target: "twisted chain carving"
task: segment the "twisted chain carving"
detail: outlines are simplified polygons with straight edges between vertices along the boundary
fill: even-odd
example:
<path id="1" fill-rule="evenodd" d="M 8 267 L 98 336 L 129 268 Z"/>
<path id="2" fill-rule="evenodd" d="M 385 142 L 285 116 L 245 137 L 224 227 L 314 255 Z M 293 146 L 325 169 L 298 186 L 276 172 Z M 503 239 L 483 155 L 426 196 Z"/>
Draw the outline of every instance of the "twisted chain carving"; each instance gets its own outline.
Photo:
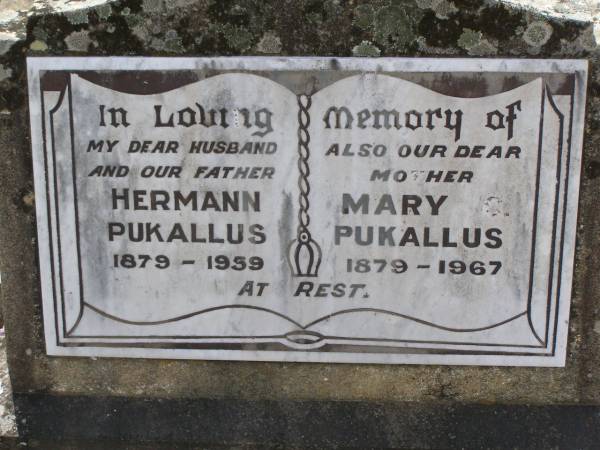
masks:
<path id="1" fill-rule="evenodd" d="M 299 126 L 297 134 L 298 138 L 298 149 L 299 157 L 298 161 L 299 175 L 298 185 L 300 190 L 299 199 L 300 208 L 298 214 L 299 223 L 297 235 L 300 242 L 308 242 L 311 238 L 309 230 L 310 218 L 308 211 L 309 209 L 309 201 L 310 185 L 308 179 L 310 172 L 308 162 L 310 155 L 309 145 L 310 141 L 310 135 L 308 129 L 310 122 L 309 108 L 310 108 L 312 101 L 310 96 L 301 93 L 297 98 L 299 108 L 298 113 L 298 120 Z"/>
<path id="2" fill-rule="evenodd" d="M 288 260 L 293 276 L 300 277 L 316 277 L 321 263 L 322 253 L 319 244 L 312 239 L 309 229 L 310 220 L 309 211 L 309 201 L 310 187 L 309 180 L 310 170 L 309 165 L 310 151 L 309 147 L 310 139 L 309 129 L 310 123 L 309 109 L 312 103 L 310 95 L 301 94 L 297 96 L 298 112 L 298 162 L 299 176 L 298 180 L 299 194 L 299 205 L 297 235 L 295 240 L 291 242 L 288 248 Z"/>

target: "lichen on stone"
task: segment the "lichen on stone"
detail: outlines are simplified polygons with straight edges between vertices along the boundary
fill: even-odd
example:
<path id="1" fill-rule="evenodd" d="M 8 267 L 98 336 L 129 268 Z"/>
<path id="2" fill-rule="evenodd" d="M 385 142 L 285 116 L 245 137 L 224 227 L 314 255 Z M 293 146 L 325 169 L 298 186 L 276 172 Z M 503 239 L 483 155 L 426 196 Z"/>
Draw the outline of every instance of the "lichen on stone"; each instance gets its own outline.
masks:
<path id="1" fill-rule="evenodd" d="M 424 53 L 434 55 L 455 55 L 459 53 L 459 50 L 452 46 L 446 47 L 437 47 L 428 45 L 425 37 L 419 36 L 416 40 L 417 45 L 419 50 Z"/>
<path id="2" fill-rule="evenodd" d="M 248 12 L 246 8 L 240 4 L 236 3 L 229 10 L 229 14 L 233 16 L 241 16 L 245 15 Z"/>
<path id="3" fill-rule="evenodd" d="M 576 39 L 562 38 L 560 40 L 560 50 L 557 54 L 557 56 L 566 56 L 570 57 L 582 55 L 586 53 L 596 53 L 599 49 L 597 43 L 593 25 L 589 25 L 579 32 Z"/>
<path id="4" fill-rule="evenodd" d="M 245 28 L 244 27 L 236 26 L 230 24 L 226 24 L 222 26 L 221 30 L 228 44 L 232 49 L 243 52 L 251 48 L 252 44 L 253 37 L 252 33 Z"/>
<path id="5" fill-rule="evenodd" d="M 331 16 L 339 14 L 342 10 L 342 6 L 343 6 L 340 0 L 326 0 L 323 6 L 323 8 L 327 16 Z"/>
<path id="6" fill-rule="evenodd" d="M 48 34 L 46 30 L 42 27 L 37 26 L 33 29 L 32 33 L 35 38 L 39 40 L 44 41 L 48 38 Z"/>
<path id="7" fill-rule="evenodd" d="M 144 25 L 138 25 L 131 28 L 131 30 L 132 34 L 137 37 L 140 41 L 145 42 L 149 39 L 150 36 L 147 29 Z"/>
<path id="8" fill-rule="evenodd" d="M 358 45 L 352 48 L 352 52 L 354 56 L 359 57 L 377 57 L 381 55 L 381 50 L 369 41 L 363 41 Z"/>
<path id="9" fill-rule="evenodd" d="M 375 16 L 375 11 L 372 5 L 368 4 L 361 4 L 354 9 L 354 13 L 353 24 L 359 28 L 365 30 L 369 30 L 372 28 Z"/>
<path id="10" fill-rule="evenodd" d="M 280 53 L 282 48 L 282 44 L 281 40 L 277 35 L 272 32 L 266 32 L 258 43 L 256 48 L 258 52 L 266 54 L 276 54 Z"/>
<path id="11" fill-rule="evenodd" d="M 44 51 L 48 49 L 48 48 L 47 44 L 43 41 L 39 40 L 35 40 L 30 44 L 29 48 L 34 51 Z"/>
<path id="12" fill-rule="evenodd" d="M 492 56 L 498 54 L 498 49 L 496 46 L 486 39 L 482 39 L 479 44 L 475 46 L 468 50 L 469 55 L 474 56 Z"/>
<path id="13" fill-rule="evenodd" d="M 459 10 L 453 3 L 446 0 L 441 0 L 432 8 L 437 17 L 443 19 L 448 19 L 450 15 L 455 13 Z"/>
<path id="14" fill-rule="evenodd" d="M 405 47 L 409 43 L 415 40 L 417 37 L 413 28 L 413 22 L 404 8 L 398 5 L 392 5 L 383 7 L 376 11 L 374 21 L 374 35 L 375 41 L 386 46 L 395 46 L 401 48 Z"/>
<path id="15" fill-rule="evenodd" d="M 593 51 L 597 49 L 598 44 L 594 32 L 594 28 L 592 24 L 583 30 L 578 37 L 577 42 L 584 50 L 589 51 Z"/>
<path id="16" fill-rule="evenodd" d="M 169 0 L 166 4 L 167 9 L 173 9 L 192 6 L 198 4 L 198 0 Z"/>
<path id="17" fill-rule="evenodd" d="M 87 51 L 89 47 L 93 42 L 89 35 L 87 30 L 71 32 L 65 39 L 65 43 L 68 49 L 72 51 L 83 52 Z"/>
<path id="18" fill-rule="evenodd" d="M 415 2 L 418 7 L 422 9 L 429 9 L 433 8 L 434 4 L 440 0 L 416 0 Z"/>
<path id="19" fill-rule="evenodd" d="M 416 0 L 417 6 L 421 9 L 428 9 L 433 11 L 438 18 L 443 19 L 448 19 L 450 15 L 458 11 L 458 8 L 451 2 L 447 0 Z"/>
<path id="20" fill-rule="evenodd" d="M 466 28 L 465 27 L 456 44 L 467 51 L 470 56 L 488 56 L 497 54 L 498 50 L 496 46 L 491 43 L 488 39 L 484 38 L 482 32 Z"/>
<path id="21" fill-rule="evenodd" d="M 112 8 L 109 2 L 108 4 L 101 5 L 97 7 L 93 10 L 97 13 L 99 18 L 103 20 L 109 17 L 112 13 Z"/>
<path id="22" fill-rule="evenodd" d="M 540 47 L 547 43 L 552 35 L 553 31 L 552 26 L 548 23 L 544 21 L 536 21 L 529 24 L 527 28 L 523 34 L 523 38 L 528 45 L 535 47 Z"/>
<path id="23" fill-rule="evenodd" d="M 467 50 L 473 47 L 478 44 L 481 40 L 483 36 L 481 32 L 465 28 L 459 38 L 457 44 L 462 48 Z"/>
<path id="24" fill-rule="evenodd" d="M 180 52 L 184 50 L 184 49 L 181 37 L 178 34 L 176 30 L 170 29 L 165 34 L 164 49 L 169 52 Z"/>
<path id="25" fill-rule="evenodd" d="M 163 4 L 163 0 L 143 0 L 142 5 L 143 10 L 147 12 L 157 12 L 162 10 Z"/>
<path id="26" fill-rule="evenodd" d="M 76 25 L 83 24 L 88 22 L 88 9 L 80 9 L 76 10 L 70 11 L 63 13 L 67 19 L 71 24 Z"/>
<path id="27" fill-rule="evenodd" d="M 124 17 L 126 22 L 128 26 L 132 28 L 138 26 L 140 26 L 145 23 L 143 16 L 135 14 L 129 14 Z"/>
<path id="28" fill-rule="evenodd" d="M 150 41 L 149 45 L 152 49 L 156 50 L 161 51 L 165 49 L 165 41 L 159 38 L 155 37 Z"/>
<path id="29" fill-rule="evenodd" d="M 169 52 L 174 53 L 178 53 L 184 51 L 184 48 L 181 39 L 171 39 L 173 40 L 169 40 L 165 41 L 164 45 L 164 49 Z"/>

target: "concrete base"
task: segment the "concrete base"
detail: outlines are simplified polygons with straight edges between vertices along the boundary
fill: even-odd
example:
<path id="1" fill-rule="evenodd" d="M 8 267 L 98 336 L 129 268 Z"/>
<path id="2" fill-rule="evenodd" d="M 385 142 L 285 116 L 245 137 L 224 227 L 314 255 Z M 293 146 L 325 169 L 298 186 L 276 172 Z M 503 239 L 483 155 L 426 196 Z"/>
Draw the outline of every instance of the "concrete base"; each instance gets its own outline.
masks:
<path id="1" fill-rule="evenodd" d="M 259 445 L 270 447 L 301 448 L 416 448 L 422 449 L 499 448 L 563 448 L 594 449 L 600 441 L 600 406 L 537 406 L 515 405 L 497 406 L 457 404 L 308 401 L 248 401 L 229 399 L 158 399 L 106 397 L 60 396 L 33 394 L 15 394 L 15 405 L 19 418 L 19 433 L 25 441 L 49 440 L 61 435 L 63 440 L 117 441 L 144 444 L 167 443 L 172 446 L 189 444 L 231 446 Z"/>

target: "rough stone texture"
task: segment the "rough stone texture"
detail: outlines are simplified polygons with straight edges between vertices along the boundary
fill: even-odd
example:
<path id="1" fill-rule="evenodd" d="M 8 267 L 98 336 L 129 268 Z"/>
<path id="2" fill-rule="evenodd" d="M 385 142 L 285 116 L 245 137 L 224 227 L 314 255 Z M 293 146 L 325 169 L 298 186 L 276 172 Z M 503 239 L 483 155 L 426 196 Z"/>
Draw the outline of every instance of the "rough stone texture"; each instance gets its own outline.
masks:
<path id="1" fill-rule="evenodd" d="M 17 433 L 14 408 L 12 397 L 12 389 L 9 377 L 6 355 L 6 342 L 3 332 L 0 336 L 0 437 L 16 437 Z"/>
<path id="2" fill-rule="evenodd" d="M 8 357 L 14 391 L 70 394 L 261 399 L 314 399 L 398 401 L 454 401 L 484 403 L 569 403 L 600 404 L 600 243 L 600 213 L 596 204 L 600 182 L 600 53 L 595 41 L 592 15 L 579 22 L 493 2 L 477 0 L 376 0 L 372 1 L 310 0 L 121 0 L 61 13 L 44 12 L 29 16 L 25 35 L 13 41 L 0 56 L 0 180 L 0 269 L 3 283 L 2 296 L 8 339 Z M 566 368 L 517 368 L 304 364 L 65 358 L 48 358 L 44 352 L 39 284 L 25 70 L 25 55 L 252 55 L 265 53 L 282 55 L 389 56 L 467 56 L 587 58 L 591 61 L 573 302 Z"/>

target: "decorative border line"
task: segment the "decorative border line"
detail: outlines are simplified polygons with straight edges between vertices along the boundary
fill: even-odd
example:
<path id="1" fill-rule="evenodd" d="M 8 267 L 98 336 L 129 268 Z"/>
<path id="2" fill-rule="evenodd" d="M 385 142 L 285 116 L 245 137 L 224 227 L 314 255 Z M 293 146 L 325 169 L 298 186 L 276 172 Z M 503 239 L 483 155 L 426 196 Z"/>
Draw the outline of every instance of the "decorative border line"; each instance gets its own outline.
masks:
<path id="1" fill-rule="evenodd" d="M 298 103 L 301 108 L 298 115 L 300 124 L 298 132 L 299 142 L 299 154 L 300 156 L 298 164 L 300 170 L 299 185 L 301 188 L 300 201 L 302 206 L 304 199 L 305 203 L 299 214 L 299 218 L 303 218 L 298 228 L 298 232 L 307 230 L 311 219 L 308 215 L 308 195 L 310 188 L 308 181 L 309 169 L 307 163 L 310 153 L 308 147 L 310 139 L 307 128 L 310 122 L 310 118 L 308 114 L 308 110 L 311 104 L 310 97 L 306 95 L 298 95 Z M 71 142 L 73 177 L 73 183 L 76 221 L 78 221 L 77 192 L 76 183 L 75 165 L 74 144 L 74 135 L 71 86 L 70 75 L 67 81 L 67 85 L 61 93 L 60 98 L 58 103 L 51 112 L 51 116 L 61 105 L 66 89 L 68 89 L 69 107 L 69 119 L 71 131 Z M 83 301 L 83 285 L 81 271 L 81 258 L 79 256 L 78 260 L 80 280 L 81 306 L 78 318 L 75 325 L 67 333 L 63 332 L 63 336 L 77 338 L 82 338 L 79 336 L 69 336 L 74 330 L 81 319 L 83 312 L 85 306 L 91 307 L 100 313 L 98 309 Z M 412 342 L 437 343 L 432 341 L 397 340 L 364 338 L 353 338 L 329 336 L 326 337 L 319 334 L 322 339 L 342 339 L 360 341 L 404 342 Z M 464 332 L 461 330 L 456 330 L 430 324 L 425 321 L 390 311 L 380 310 L 373 310 L 376 312 L 387 313 L 398 316 L 421 323 L 450 331 Z M 57 332 L 57 345 L 66 347 L 75 346 L 107 346 L 114 347 L 115 343 L 75 343 L 59 342 L 59 335 Z M 559 265 L 559 275 L 557 280 L 560 286 L 560 280 L 562 273 L 562 254 L 564 239 L 564 226 L 566 214 L 567 196 L 565 190 L 564 197 L 563 220 L 561 247 L 561 259 Z M 558 308 L 560 289 L 556 288 L 558 292 L 556 302 L 555 321 L 553 345 L 553 352 L 549 354 L 534 353 L 529 355 L 542 356 L 554 356 L 554 351 L 556 343 L 556 333 L 558 317 Z M 525 312 L 494 325 L 480 329 L 464 330 L 467 331 L 480 331 L 504 324 L 530 313 L 529 309 Z M 573 118 L 572 115 L 573 111 L 574 93 L 570 95 L 571 99 L 571 112 L 568 145 L 569 149 L 568 158 L 570 158 L 571 135 Z M 552 100 L 552 107 L 559 116 L 561 125 L 560 136 L 563 137 L 563 124 L 564 118 Z M 501 354 L 516 355 L 516 353 L 500 352 L 476 352 L 475 354 L 488 354 L 492 355 Z M 493 346 L 498 344 L 447 343 L 450 345 L 470 345 Z M 323 318 L 318 319 L 313 322 L 317 323 L 330 317 L 349 312 L 349 310 L 332 314 Z M 61 292 L 63 316 L 63 328 L 65 328 L 64 301 L 64 294 L 61 287 Z M 52 242 L 52 232 L 50 218 L 50 209 L 48 203 L 49 237 Z M 515 347 L 532 348 L 544 348 L 549 343 L 538 340 L 545 345 L 539 347 L 535 346 L 524 345 Z M 77 222 L 76 227 L 77 248 L 78 254 L 80 254 L 79 243 L 79 228 Z M 449 353 L 464 354 L 462 350 L 450 349 L 442 352 Z M 42 104 L 42 121 L 45 122 L 45 114 L 43 100 L 43 90 L 41 90 Z M 562 138 L 559 141 L 559 163 L 562 158 Z M 559 202 L 558 198 L 555 200 L 554 225 L 555 228 L 557 214 L 556 208 Z M 555 229 L 553 227 L 552 254 L 554 256 L 555 238 Z M 123 345 L 124 348 L 140 346 L 148 346 L 140 343 L 135 345 L 131 344 Z M 539 146 L 541 155 L 542 144 L 541 139 L 542 129 L 540 129 L 540 142 Z M 546 336 L 548 336 L 549 330 L 549 324 L 547 319 L 546 326 Z M 58 202 L 56 199 L 56 218 L 58 222 Z M 428 351 L 429 355 L 440 351 L 440 349 L 431 349 L 434 351 Z M 217 337 L 218 338 L 238 339 L 235 336 Z M 419 353 L 423 352 L 423 348 L 413 348 Z M 56 176 L 54 176 L 55 190 L 55 195 L 57 195 L 56 182 Z M 547 308 L 547 314 L 550 314 L 551 305 L 549 304 Z M 540 172 L 538 167 L 537 181 L 538 187 Z M 264 311 L 268 311 L 278 315 L 280 314 L 265 308 Z M 552 271 L 555 262 L 551 261 L 550 267 Z M 288 334 L 296 332 L 291 332 L 282 336 L 289 340 Z M 145 336 L 134 336 L 138 339 L 145 339 Z M 543 109 L 544 99 L 542 99 L 542 118 L 544 113 Z M 403 352 L 410 349 L 409 348 L 400 347 Z M 390 347 L 384 347 L 385 351 L 389 353 Z M 53 152 L 55 155 L 54 142 L 52 138 Z M 55 306 L 55 319 L 58 320 L 56 308 Z M 549 302 L 551 300 L 551 290 L 548 295 Z M 60 231 L 57 227 L 57 235 L 59 239 Z M 536 188 L 536 205 L 537 203 L 538 192 Z M 307 242 L 312 240 L 309 233 Z M 44 132 L 44 145 L 47 137 Z M 302 171 L 302 165 L 305 165 L 305 172 Z M 303 194 L 302 190 L 303 182 L 305 185 Z M 62 267 L 59 273 L 62 279 Z M 317 275 L 299 275 L 297 276 L 315 276 Z M 286 350 L 297 350 L 293 348 L 286 348 Z M 361 308 L 360 310 L 369 310 L 369 308 Z M 45 165 L 47 157 L 44 153 Z M 51 252 L 52 254 L 52 243 L 50 241 Z M 210 310 L 219 309 L 223 308 L 210 308 Z M 306 135 L 303 134 L 303 128 L 305 129 Z M 546 92 L 545 85 L 542 92 Z M 54 173 L 56 168 L 53 162 Z M 533 241 L 532 249 L 536 243 Z M 165 348 L 163 343 L 160 348 Z M 301 117 L 304 113 L 307 117 Z M 538 166 L 540 165 L 540 161 L 538 158 Z M 560 189 L 557 185 L 557 193 Z M 559 173 L 556 178 L 560 178 Z M 537 214 L 537 204 L 535 208 Z M 319 251 L 318 244 L 315 243 Z M 319 254 L 319 264 L 320 262 L 320 252 Z M 114 338 L 124 338 L 119 336 Z M 567 164 L 571 163 L 568 159 Z M 53 276 L 53 285 L 55 281 Z M 196 315 L 195 312 L 190 315 Z M 137 326 L 142 323 L 136 323 Z M 261 338 L 257 336 L 252 338 Z M 527 353 L 518 353 L 525 355 Z M 53 137 L 53 129 L 51 133 Z M 54 260 L 52 256 L 52 264 Z M 318 271 L 318 264 L 316 268 Z M 204 347 L 201 343 L 200 346 Z"/>

